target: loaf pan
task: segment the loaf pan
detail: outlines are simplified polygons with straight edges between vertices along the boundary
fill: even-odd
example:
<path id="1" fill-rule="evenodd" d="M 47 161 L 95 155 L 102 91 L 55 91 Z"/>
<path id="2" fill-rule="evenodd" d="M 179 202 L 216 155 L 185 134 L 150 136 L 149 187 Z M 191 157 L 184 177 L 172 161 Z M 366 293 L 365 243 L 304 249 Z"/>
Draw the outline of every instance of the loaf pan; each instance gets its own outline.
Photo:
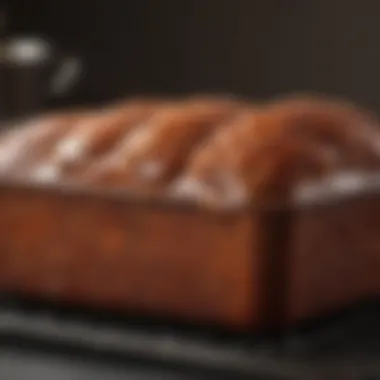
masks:
<path id="1" fill-rule="evenodd" d="M 348 194 L 321 192 L 307 200 L 286 205 L 271 205 L 216 211 L 177 201 L 144 199 L 131 195 L 95 189 L 61 186 L 43 186 L 4 181 L 0 185 L 0 291 L 69 304 L 115 311 L 128 315 L 132 314 L 242 330 L 283 327 L 332 312 L 378 293 L 380 286 L 380 238 L 378 234 L 380 219 L 380 201 L 373 183 Z"/>

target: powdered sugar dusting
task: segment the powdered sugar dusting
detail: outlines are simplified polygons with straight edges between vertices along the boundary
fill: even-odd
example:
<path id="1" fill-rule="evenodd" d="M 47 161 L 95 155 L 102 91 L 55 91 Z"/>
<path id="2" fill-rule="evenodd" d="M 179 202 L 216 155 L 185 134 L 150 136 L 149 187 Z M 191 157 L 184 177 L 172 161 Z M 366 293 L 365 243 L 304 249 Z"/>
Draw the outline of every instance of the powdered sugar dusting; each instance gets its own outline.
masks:
<path id="1" fill-rule="evenodd" d="M 157 179 L 163 175 L 164 171 L 164 166 L 161 162 L 155 161 L 149 161 L 151 162 L 146 162 L 140 165 L 138 169 L 139 174 L 143 179 L 148 180 L 153 180 Z"/>
<path id="2" fill-rule="evenodd" d="M 53 182 L 59 179 L 61 174 L 61 170 L 60 169 L 57 165 L 51 164 L 46 164 L 40 166 L 36 168 L 32 174 L 32 178 L 38 182 Z"/>
<path id="3" fill-rule="evenodd" d="M 179 198 L 188 199 L 193 199 L 202 200 L 210 203 L 211 204 L 217 204 L 221 206 L 232 207 L 239 206 L 245 204 L 247 200 L 247 194 L 244 187 L 239 185 L 236 181 L 227 181 L 224 189 L 220 191 L 206 184 L 202 180 L 192 177 L 183 177 L 176 181 L 171 187 L 171 194 Z"/>
<path id="4" fill-rule="evenodd" d="M 67 162 L 71 162 L 76 161 L 81 159 L 85 153 L 85 140 L 81 138 L 67 138 L 62 141 L 57 147 L 56 153 L 57 157 L 63 161 Z"/>
<path id="5" fill-rule="evenodd" d="M 180 196 L 193 196 L 201 194 L 205 191 L 206 188 L 204 184 L 200 181 L 195 178 L 185 178 L 187 177 L 180 179 L 173 184 L 171 188 L 173 194 Z"/>
<path id="6" fill-rule="evenodd" d="M 127 135 L 126 139 L 121 142 L 121 144 L 126 151 L 130 150 L 133 151 L 139 150 L 150 140 L 152 135 L 149 128 L 148 129 L 148 125 L 141 125 L 129 135 Z"/>
<path id="7" fill-rule="evenodd" d="M 345 195 L 356 194 L 373 186 L 377 186 L 380 181 L 380 177 L 376 172 L 375 174 L 362 172 L 350 171 L 345 171 L 347 172 L 334 173 L 322 179 L 316 179 L 300 183 L 294 188 L 293 195 L 293 199 L 298 202 L 305 202 L 312 201 L 316 199 L 322 199 L 333 196 L 343 196 Z"/>

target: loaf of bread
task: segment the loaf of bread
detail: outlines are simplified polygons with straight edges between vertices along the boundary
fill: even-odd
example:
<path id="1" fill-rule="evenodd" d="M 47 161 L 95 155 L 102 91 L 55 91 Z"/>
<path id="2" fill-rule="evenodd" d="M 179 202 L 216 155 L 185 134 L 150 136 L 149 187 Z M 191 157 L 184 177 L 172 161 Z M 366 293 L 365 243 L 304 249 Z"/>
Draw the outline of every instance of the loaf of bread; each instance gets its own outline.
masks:
<path id="1" fill-rule="evenodd" d="M 25 127 L 7 133 L 0 141 L 0 168 L 3 175 L 17 175 L 37 181 L 70 181 L 109 188 L 113 187 L 153 192 L 212 205 L 232 205 L 271 199 L 289 198 L 296 184 L 330 175 L 340 171 L 371 170 L 380 167 L 380 133 L 376 119 L 370 113 L 348 103 L 327 99 L 300 96 L 286 98 L 258 105 L 226 97 L 194 97 L 182 100 L 135 99 L 98 110 L 46 116 Z"/>
<path id="2" fill-rule="evenodd" d="M 380 251 L 379 237 L 380 203 L 376 197 L 364 197 L 319 208 L 285 208 L 289 213 L 271 213 L 279 209 L 262 207 L 258 209 L 243 206 L 293 200 L 312 183 L 327 182 L 341 174 L 378 171 L 380 167 L 380 130 L 377 119 L 367 111 L 341 101 L 306 96 L 290 97 L 264 103 L 253 103 L 228 97 L 204 97 L 183 99 L 134 99 L 98 109 L 48 115 L 4 134 L 0 139 L 0 173 L 5 184 L 15 177 L 40 184 L 35 188 L 21 185 L 0 187 L 0 290 L 46 298 L 56 301 L 160 317 L 249 329 L 272 325 L 282 325 L 333 311 L 369 296 L 379 295 Z M 151 194 L 158 195 L 160 207 L 150 201 Z M 223 212 L 225 206 L 238 206 L 234 212 Z M 69 191 L 60 191 L 60 186 L 67 183 Z M 175 199 L 191 207 L 179 207 Z M 143 203 L 132 196 L 142 194 Z"/>

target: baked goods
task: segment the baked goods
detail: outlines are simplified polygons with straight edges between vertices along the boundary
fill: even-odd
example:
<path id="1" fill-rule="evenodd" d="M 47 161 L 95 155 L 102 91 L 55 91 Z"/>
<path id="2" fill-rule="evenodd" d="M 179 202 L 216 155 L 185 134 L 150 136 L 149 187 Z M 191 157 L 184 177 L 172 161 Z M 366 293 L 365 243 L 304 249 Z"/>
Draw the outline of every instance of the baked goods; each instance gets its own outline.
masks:
<path id="1" fill-rule="evenodd" d="M 159 102 L 156 100 L 133 100 L 125 104 L 89 113 L 80 118 L 76 119 L 74 128 L 67 130 L 65 134 L 58 140 L 53 143 L 53 147 L 49 154 L 45 155 L 39 162 L 35 162 L 35 170 L 29 174 L 34 178 L 38 178 L 47 181 L 55 181 L 64 176 L 68 179 L 84 173 L 89 165 L 91 165 L 105 153 L 112 149 L 117 143 L 129 130 L 147 119 L 157 107 Z M 50 173 L 50 176 L 45 174 Z"/>
<path id="2" fill-rule="evenodd" d="M 217 202 L 221 205 L 228 203 L 244 203 L 248 201 L 277 200 L 287 197 L 297 184 L 306 180 L 319 178 L 345 170 L 362 170 L 380 167 L 380 152 L 379 148 L 380 136 L 376 120 L 367 113 L 347 104 L 316 99 L 301 98 L 288 99 L 263 106 L 259 109 L 243 113 L 222 128 L 218 129 L 207 141 L 191 154 L 188 166 L 181 177 L 173 187 L 173 191 L 180 195 L 196 198 L 201 201 Z"/>
<path id="3" fill-rule="evenodd" d="M 10 133 L 0 141 L 0 155 L 6 152 L 2 174 L 4 180 L 0 189 L 0 289 L 54 300 L 159 317 L 248 329 L 272 325 L 282 325 L 333 311 L 379 292 L 380 254 L 379 238 L 380 202 L 376 197 L 366 197 L 325 205 L 314 212 L 312 208 L 270 208 L 265 202 L 290 201 L 304 184 L 327 180 L 343 173 L 377 171 L 380 165 L 379 150 L 380 133 L 376 119 L 367 112 L 348 104 L 337 101 L 299 97 L 259 105 L 228 98 L 194 98 L 183 100 L 137 100 L 94 111 L 86 111 L 67 121 L 59 114 L 60 127 L 49 126 L 46 138 L 42 125 Z M 9 181 L 14 175 L 33 181 L 54 182 L 56 186 L 27 186 Z M 7 141 L 22 141 L 18 146 L 27 146 L 26 136 L 32 139 L 34 149 L 19 156 Z M 62 142 L 79 139 L 81 149 L 62 149 Z M 145 190 L 159 196 L 159 203 L 150 203 Z M 174 197 L 185 202 L 168 202 Z M 232 212 L 224 210 L 224 206 L 233 207 Z M 121 191 L 107 191 L 115 186 Z M 143 201 L 136 196 L 143 193 Z"/>
<path id="4" fill-rule="evenodd" d="M 78 164 L 84 161 L 91 160 L 98 157 L 114 147 L 118 140 L 123 138 L 130 128 L 132 128 L 148 119 L 151 114 L 157 109 L 159 102 L 155 101 L 132 101 L 123 107 L 121 106 L 104 111 L 99 114 L 95 113 L 90 117 L 78 121 L 76 128 L 66 135 L 59 143 L 56 147 L 53 158 L 59 165 L 68 166 Z"/>
<path id="5" fill-rule="evenodd" d="M 11 133 L 0 142 L 0 153 L 3 174 L 20 174 L 33 180 L 48 181 L 70 181 L 102 186 L 149 191 L 218 206 L 242 204 L 254 201 L 286 199 L 300 182 L 323 177 L 345 170 L 360 170 L 378 168 L 380 160 L 380 137 L 377 122 L 372 115 L 348 103 L 309 97 L 292 97 L 257 106 L 236 99 L 217 97 L 194 97 L 175 101 L 151 99 L 136 99 L 96 111 L 44 117 L 33 125 Z"/>
<path id="6" fill-rule="evenodd" d="M 0 142 L 0 171 L 1 175 L 14 176 L 25 176 L 29 175 L 36 162 L 49 156 L 58 140 L 62 138 L 75 125 L 76 121 L 84 117 L 84 112 L 77 111 L 58 114 L 46 115 L 26 123 L 14 129 L 12 129 L 4 133 Z"/>
<path id="7" fill-rule="evenodd" d="M 165 106 L 158 110 L 142 125 L 136 128 L 121 141 L 110 154 L 105 156 L 98 167 L 94 167 L 89 175 L 95 182 L 111 185 L 121 185 L 143 189 L 162 184 L 168 183 L 179 171 L 183 170 L 188 156 L 192 149 L 203 139 L 210 135 L 221 123 L 234 115 L 239 109 L 240 104 L 232 101 L 221 99 L 206 99 L 198 100 L 194 99 L 177 104 L 172 104 Z"/>

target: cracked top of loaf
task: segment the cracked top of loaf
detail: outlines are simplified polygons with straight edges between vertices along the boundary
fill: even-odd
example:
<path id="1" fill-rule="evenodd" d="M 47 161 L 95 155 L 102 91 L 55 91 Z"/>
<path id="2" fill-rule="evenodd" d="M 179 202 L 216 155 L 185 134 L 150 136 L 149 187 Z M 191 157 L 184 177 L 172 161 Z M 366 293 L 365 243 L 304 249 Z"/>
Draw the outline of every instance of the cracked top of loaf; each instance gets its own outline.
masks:
<path id="1" fill-rule="evenodd" d="M 212 204 L 238 204 L 265 199 L 283 199 L 300 183 L 328 177 L 340 172 L 373 171 L 380 167 L 380 130 L 376 118 L 368 112 L 347 102 L 308 96 L 288 97 L 258 104 L 227 97 L 196 96 L 183 99 L 133 99 L 97 109 L 56 113 L 42 116 L 3 134 L 0 140 L 0 174 L 6 178 L 14 178 L 41 183 L 68 183 L 97 186 L 112 189 L 125 189 Z"/>

